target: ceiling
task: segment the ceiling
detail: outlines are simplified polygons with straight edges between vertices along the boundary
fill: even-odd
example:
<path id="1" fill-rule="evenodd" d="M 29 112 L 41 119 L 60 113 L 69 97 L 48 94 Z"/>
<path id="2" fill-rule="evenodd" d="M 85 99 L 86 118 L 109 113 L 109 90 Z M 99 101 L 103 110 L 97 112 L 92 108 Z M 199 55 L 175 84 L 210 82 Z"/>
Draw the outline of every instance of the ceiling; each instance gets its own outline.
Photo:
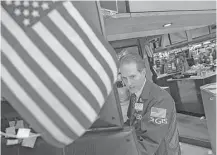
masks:
<path id="1" fill-rule="evenodd" d="M 203 11 L 181 11 L 161 12 L 157 12 L 135 13 L 124 13 L 118 14 L 108 17 L 104 17 L 105 28 L 105 32 L 108 40 L 111 41 L 116 40 L 120 40 L 132 38 L 143 37 L 147 36 L 158 35 L 186 30 L 193 29 L 200 27 L 205 27 L 203 26 L 211 25 L 216 23 L 216 10 L 205 10 Z M 167 23 L 173 23 L 172 26 L 165 28 L 162 26 Z"/>
<path id="2" fill-rule="evenodd" d="M 153 1 L 149 0 L 145 1 L 141 1 L 129 0 L 129 9 L 131 13 L 134 12 L 140 12 L 157 11 L 169 11 L 173 10 L 180 11 L 186 10 L 184 11 L 201 10 L 209 10 L 216 9 L 216 1 Z"/>

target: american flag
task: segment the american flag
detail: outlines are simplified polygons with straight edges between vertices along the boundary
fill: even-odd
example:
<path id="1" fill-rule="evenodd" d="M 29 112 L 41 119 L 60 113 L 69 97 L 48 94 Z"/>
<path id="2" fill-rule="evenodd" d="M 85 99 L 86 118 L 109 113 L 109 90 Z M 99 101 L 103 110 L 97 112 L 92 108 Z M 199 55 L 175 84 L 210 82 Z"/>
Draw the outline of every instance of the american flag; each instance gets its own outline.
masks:
<path id="1" fill-rule="evenodd" d="M 98 31 L 94 25 L 85 19 L 81 12 L 84 11 L 75 6 L 75 2 L 65 1 L 2 1 L 1 4 L 1 68 L 1 86 L 2 94 L 30 125 L 49 143 L 57 147 L 62 147 L 71 143 L 76 139 L 85 133 L 85 132 L 93 123 L 96 119 L 107 97 L 110 93 L 113 85 L 117 77 L 117 63 L 115 51 Z"/>
<path id="2" fill-rule="evenodd" d="M 162 118 L 166 118 L 167 110 L 162 108 L 153 107 L 151 108 L 151 112 L 150 116 L 153 117 Z"/>

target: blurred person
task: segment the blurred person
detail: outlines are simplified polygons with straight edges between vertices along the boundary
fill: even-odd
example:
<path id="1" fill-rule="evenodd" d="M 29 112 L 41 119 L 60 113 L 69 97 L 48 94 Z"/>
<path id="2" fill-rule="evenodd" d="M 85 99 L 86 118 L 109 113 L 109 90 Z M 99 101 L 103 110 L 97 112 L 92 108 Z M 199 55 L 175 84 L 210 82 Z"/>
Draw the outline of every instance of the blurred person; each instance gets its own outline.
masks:
<path id="1" fill-rule="evenodd" d="M 134 126 L 136 133 L 140 150 L 142 155 L 180 155 L 179 137 L 178 132 L 176 118 L 176 113 L 175 104 L 172 98 L 168 93 L 168 92 L 162 89 L 158 86 L 146 78 L 146 70 L 144 62 L 142 58 L 137 54 L 127 54 L 120 59 L 120 70 L 123 81 L 129 90 L 131 94 L 130 98 L 130 102 L 127 113 L 128 119 L 125 123 L 125 125 Z"/>

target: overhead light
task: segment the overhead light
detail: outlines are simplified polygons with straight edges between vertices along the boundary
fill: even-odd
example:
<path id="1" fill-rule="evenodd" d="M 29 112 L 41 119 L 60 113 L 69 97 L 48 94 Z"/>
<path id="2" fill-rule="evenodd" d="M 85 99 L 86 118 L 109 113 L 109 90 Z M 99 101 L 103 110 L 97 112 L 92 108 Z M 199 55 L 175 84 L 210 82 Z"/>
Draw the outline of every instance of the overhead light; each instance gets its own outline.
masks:
<path id="1" fill-rule="evenodd" d="M 172 25 L 172 23 L 166 23 L 168 24 L 164 24 L 163 27 L 168 27 Z"/>

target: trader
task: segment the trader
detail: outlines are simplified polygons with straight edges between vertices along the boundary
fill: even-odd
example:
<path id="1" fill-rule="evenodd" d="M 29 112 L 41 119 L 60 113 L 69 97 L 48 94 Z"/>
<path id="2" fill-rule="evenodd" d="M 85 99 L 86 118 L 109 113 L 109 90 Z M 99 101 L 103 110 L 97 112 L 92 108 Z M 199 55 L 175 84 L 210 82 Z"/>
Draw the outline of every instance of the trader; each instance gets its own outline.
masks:
<path id="1" fill-rule="evenodd" d="M 176 118 L 176 111 L 174 102 L 171 96 L 164 90 L 155 84 L 146 79 L 146 71 L 144 63 L 142 58 L 137 54 L 127 54 L 120 59 L 120 70 L 123 82 L 125 83 L 131 93 L 130 102 L 127 113 L 128 119 L 125 123 L 131 126 L 135 127 L 137 137 L 140 151 L 142 155 L 181 155 L 180 149 Z"/>

